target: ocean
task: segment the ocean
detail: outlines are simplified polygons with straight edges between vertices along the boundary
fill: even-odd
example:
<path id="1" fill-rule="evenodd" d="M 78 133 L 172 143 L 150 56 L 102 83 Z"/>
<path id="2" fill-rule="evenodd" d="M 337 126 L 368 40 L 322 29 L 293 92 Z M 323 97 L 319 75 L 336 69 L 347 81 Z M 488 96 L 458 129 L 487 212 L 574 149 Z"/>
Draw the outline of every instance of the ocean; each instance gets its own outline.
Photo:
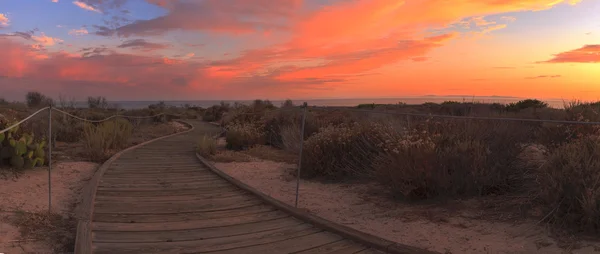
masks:
<path id="1" fill-rule="evenodd" d="M 306 101 L 309 106 L 356 106 L 360 104 L 397 104 L 401 102 L 408 104 L 422 104 L 427 102 L 440 103 L 447 101 L 470 102 L 499 103 L 505 104 L 525 99 L 524 98 L 506 97 L 477 97 L 455 96 L 423 96 L 419 97 L 380 98 L 334 99 L 320 99 L 294 100 L 294 103 L 298 105 Z M 196 106 L 206 108 L 211 106 L 220 104 L 221 100 L 190 100 L 186 101 L 164 101 L 166 105 L 179 107 L 186 105 Z M 145 108 L 150 105 L 159 103 L 161 101 L 111 101 L 110 105 L 117 105 L 121 108 L 126 109 L 136 109 Z M 555 99 L 551 100 L 544 100 L 552 107 L 559 108 L 563 108 L 563 100 Z M 233 105 L 234 103 L 249 104 L 254 100 L 222 100 L 222 101 Z M 270 100 L 274 105 L 278 106 L 282 104 L 285 100 Z M 75 106 L 84 108 L 88 106 L 86 102 L 77 102 Z"/>

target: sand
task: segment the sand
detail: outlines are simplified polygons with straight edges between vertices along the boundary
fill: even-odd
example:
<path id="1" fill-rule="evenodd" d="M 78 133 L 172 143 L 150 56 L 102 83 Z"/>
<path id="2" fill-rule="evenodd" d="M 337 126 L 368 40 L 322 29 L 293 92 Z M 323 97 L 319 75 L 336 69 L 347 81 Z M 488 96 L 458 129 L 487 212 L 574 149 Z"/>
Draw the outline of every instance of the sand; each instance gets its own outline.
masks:
<path id="1" fill-rule="evenodd" d="M 393 241 L 444 253 L 543 253 L 548 254 L 569 253 L 560 248 L 541 226 L 537 226 L 532 222 L 507 223 L 472 219 L 467 215 L 440 216 L 440 212 L 395 202 L 374 192 L 379 187 L 374 184 L 334 184 L 301 180 L 299 207 L 325 219 Z M 266 161 L 256 161 L 250 162 L 215 163 L 216 167 L 235 178 L 287 204 L 294 205 L 296 180 L 290 173 L 296 165 Z M 580 247 L 570 253 L 600 253 L 600 243 L 587 243 L 580 243 Z"/>
<path id="2" fill-rule="evenodd" d="M 22 253 L 27 252 L 44 253 L 48 253 L 49 247 L 34 239 L 20 239 L 18 229 L 7 222 L 8 217 L 19 211 L 32 212 L 47 211 L 48 207 L 48 172 L 46 167 L 25 171 L 18 179 L 0 180 L 0 207 L 2 220 L 0 220 L 0 253 Z M 64 162 L 53 165 L 52 178 L 52 210 L 65 216 L 70 213 L 72 204 L 80 202 L 80 195 L 82 188 L 93 175 L 99 164 L 84 162 Z"/>

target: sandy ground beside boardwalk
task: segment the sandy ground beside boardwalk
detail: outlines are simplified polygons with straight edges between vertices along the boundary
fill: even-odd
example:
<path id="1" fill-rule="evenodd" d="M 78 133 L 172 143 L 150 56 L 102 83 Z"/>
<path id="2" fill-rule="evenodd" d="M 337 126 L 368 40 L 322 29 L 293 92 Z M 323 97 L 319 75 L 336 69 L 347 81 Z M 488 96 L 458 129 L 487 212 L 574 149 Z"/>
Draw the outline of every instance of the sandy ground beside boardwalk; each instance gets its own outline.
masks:
<path id="1" fill-rule="evenodd" d="M 495 222 L 472 219 L 467 213 L 449 216 L 439 216 L 443 211 L 431 211 L 423 207 L 416 207 L 392 201 L 373 192 L 379 187 L 374 184 L 335 184 L 306 181 L 301 180 L 299 207 L 328 220 L 393 241 L 444 253 L 543 253 L 547 254 L 572 253 L 600 253 L 600 243 L 580 243 L 577 249 L 569 251 L 559 248 L 556 242 L 548 236 L 543 228 L 532 223 L 518 223 Z M 295 179 L 291 174 L 295 165 L 255 159 L 249 162 L 215 163 L 216 167 L 237 179 L 281 201 L 294 205 L 296 184 Z"/>
<path id="2" fill-rule="evenodd" d="M 0 252 L 9 253 L 50 253 L 50 247 L 34 239 L 20 239 L 19 230 L 9 222 L 12 216 L 20 212 L 34 212 L 47 211 L 48 207 L 48 172 L 46 167 L 26 171 L 17 179 L 0 180 L 0 208 L 2 212 L 0 223 Z M 52 210 L 66 217 L 70 211 L 71 205 L 80 201 L 80 194 L 83 187 L 91 178 L 98 167 L 98 164 L 86 162 L 66 162 L 53 165 L 52 178 Z"/>

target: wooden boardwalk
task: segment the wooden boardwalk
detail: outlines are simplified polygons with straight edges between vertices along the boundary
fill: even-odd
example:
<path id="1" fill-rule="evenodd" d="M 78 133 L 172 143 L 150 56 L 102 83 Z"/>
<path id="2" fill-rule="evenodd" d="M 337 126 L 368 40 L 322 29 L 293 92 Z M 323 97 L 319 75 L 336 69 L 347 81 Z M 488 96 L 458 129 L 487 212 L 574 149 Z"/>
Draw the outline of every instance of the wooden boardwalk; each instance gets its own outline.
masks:
<path id="1" fill-rule="evenodd" d="M 300 220 L 266 203 L 258 197 L 231 184 L 201 164 L 195 156 L 194 146 L 200 135 L 208 130 L 205 123 L 189 122 L 197 126 L 193 131 L 162 139 L 126 152 L 108 166 L 99 179 L 94 198 L 90 203 L 93 215 L 90 223 L 78 225 L 78 242 L 77 253 L 259 253 L 382 253 Z"/>

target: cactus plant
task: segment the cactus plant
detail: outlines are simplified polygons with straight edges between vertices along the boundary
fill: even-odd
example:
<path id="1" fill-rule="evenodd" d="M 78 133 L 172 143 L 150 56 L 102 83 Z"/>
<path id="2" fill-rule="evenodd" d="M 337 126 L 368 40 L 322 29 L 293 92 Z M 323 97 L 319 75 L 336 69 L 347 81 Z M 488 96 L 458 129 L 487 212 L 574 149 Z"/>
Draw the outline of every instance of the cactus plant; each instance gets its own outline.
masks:
<path id="1" fill-rule="evenodd" d="M 45 162 L 46 156 L 44 148 L 46 145 L 46 140 L 42 138 L 39 142 L 37 142 L 33 133 L 24 133 L 17 125 L 7 132 L 0 135 L 0 165 L 9 165 L 18 170 L 25 169 L 30 169 L 39 166 L 43 166 Z M 9 126 L 13 124 L 12 122 Z"/>
<path id="2" fill-rule="evenodd" d="M 19 156 L 23 156 L 26 152 L 27 154 L 27 146 L 24 140 L 19 140 L 21 141 L 17 141 L 15 145 L 15 154 Z"/>

